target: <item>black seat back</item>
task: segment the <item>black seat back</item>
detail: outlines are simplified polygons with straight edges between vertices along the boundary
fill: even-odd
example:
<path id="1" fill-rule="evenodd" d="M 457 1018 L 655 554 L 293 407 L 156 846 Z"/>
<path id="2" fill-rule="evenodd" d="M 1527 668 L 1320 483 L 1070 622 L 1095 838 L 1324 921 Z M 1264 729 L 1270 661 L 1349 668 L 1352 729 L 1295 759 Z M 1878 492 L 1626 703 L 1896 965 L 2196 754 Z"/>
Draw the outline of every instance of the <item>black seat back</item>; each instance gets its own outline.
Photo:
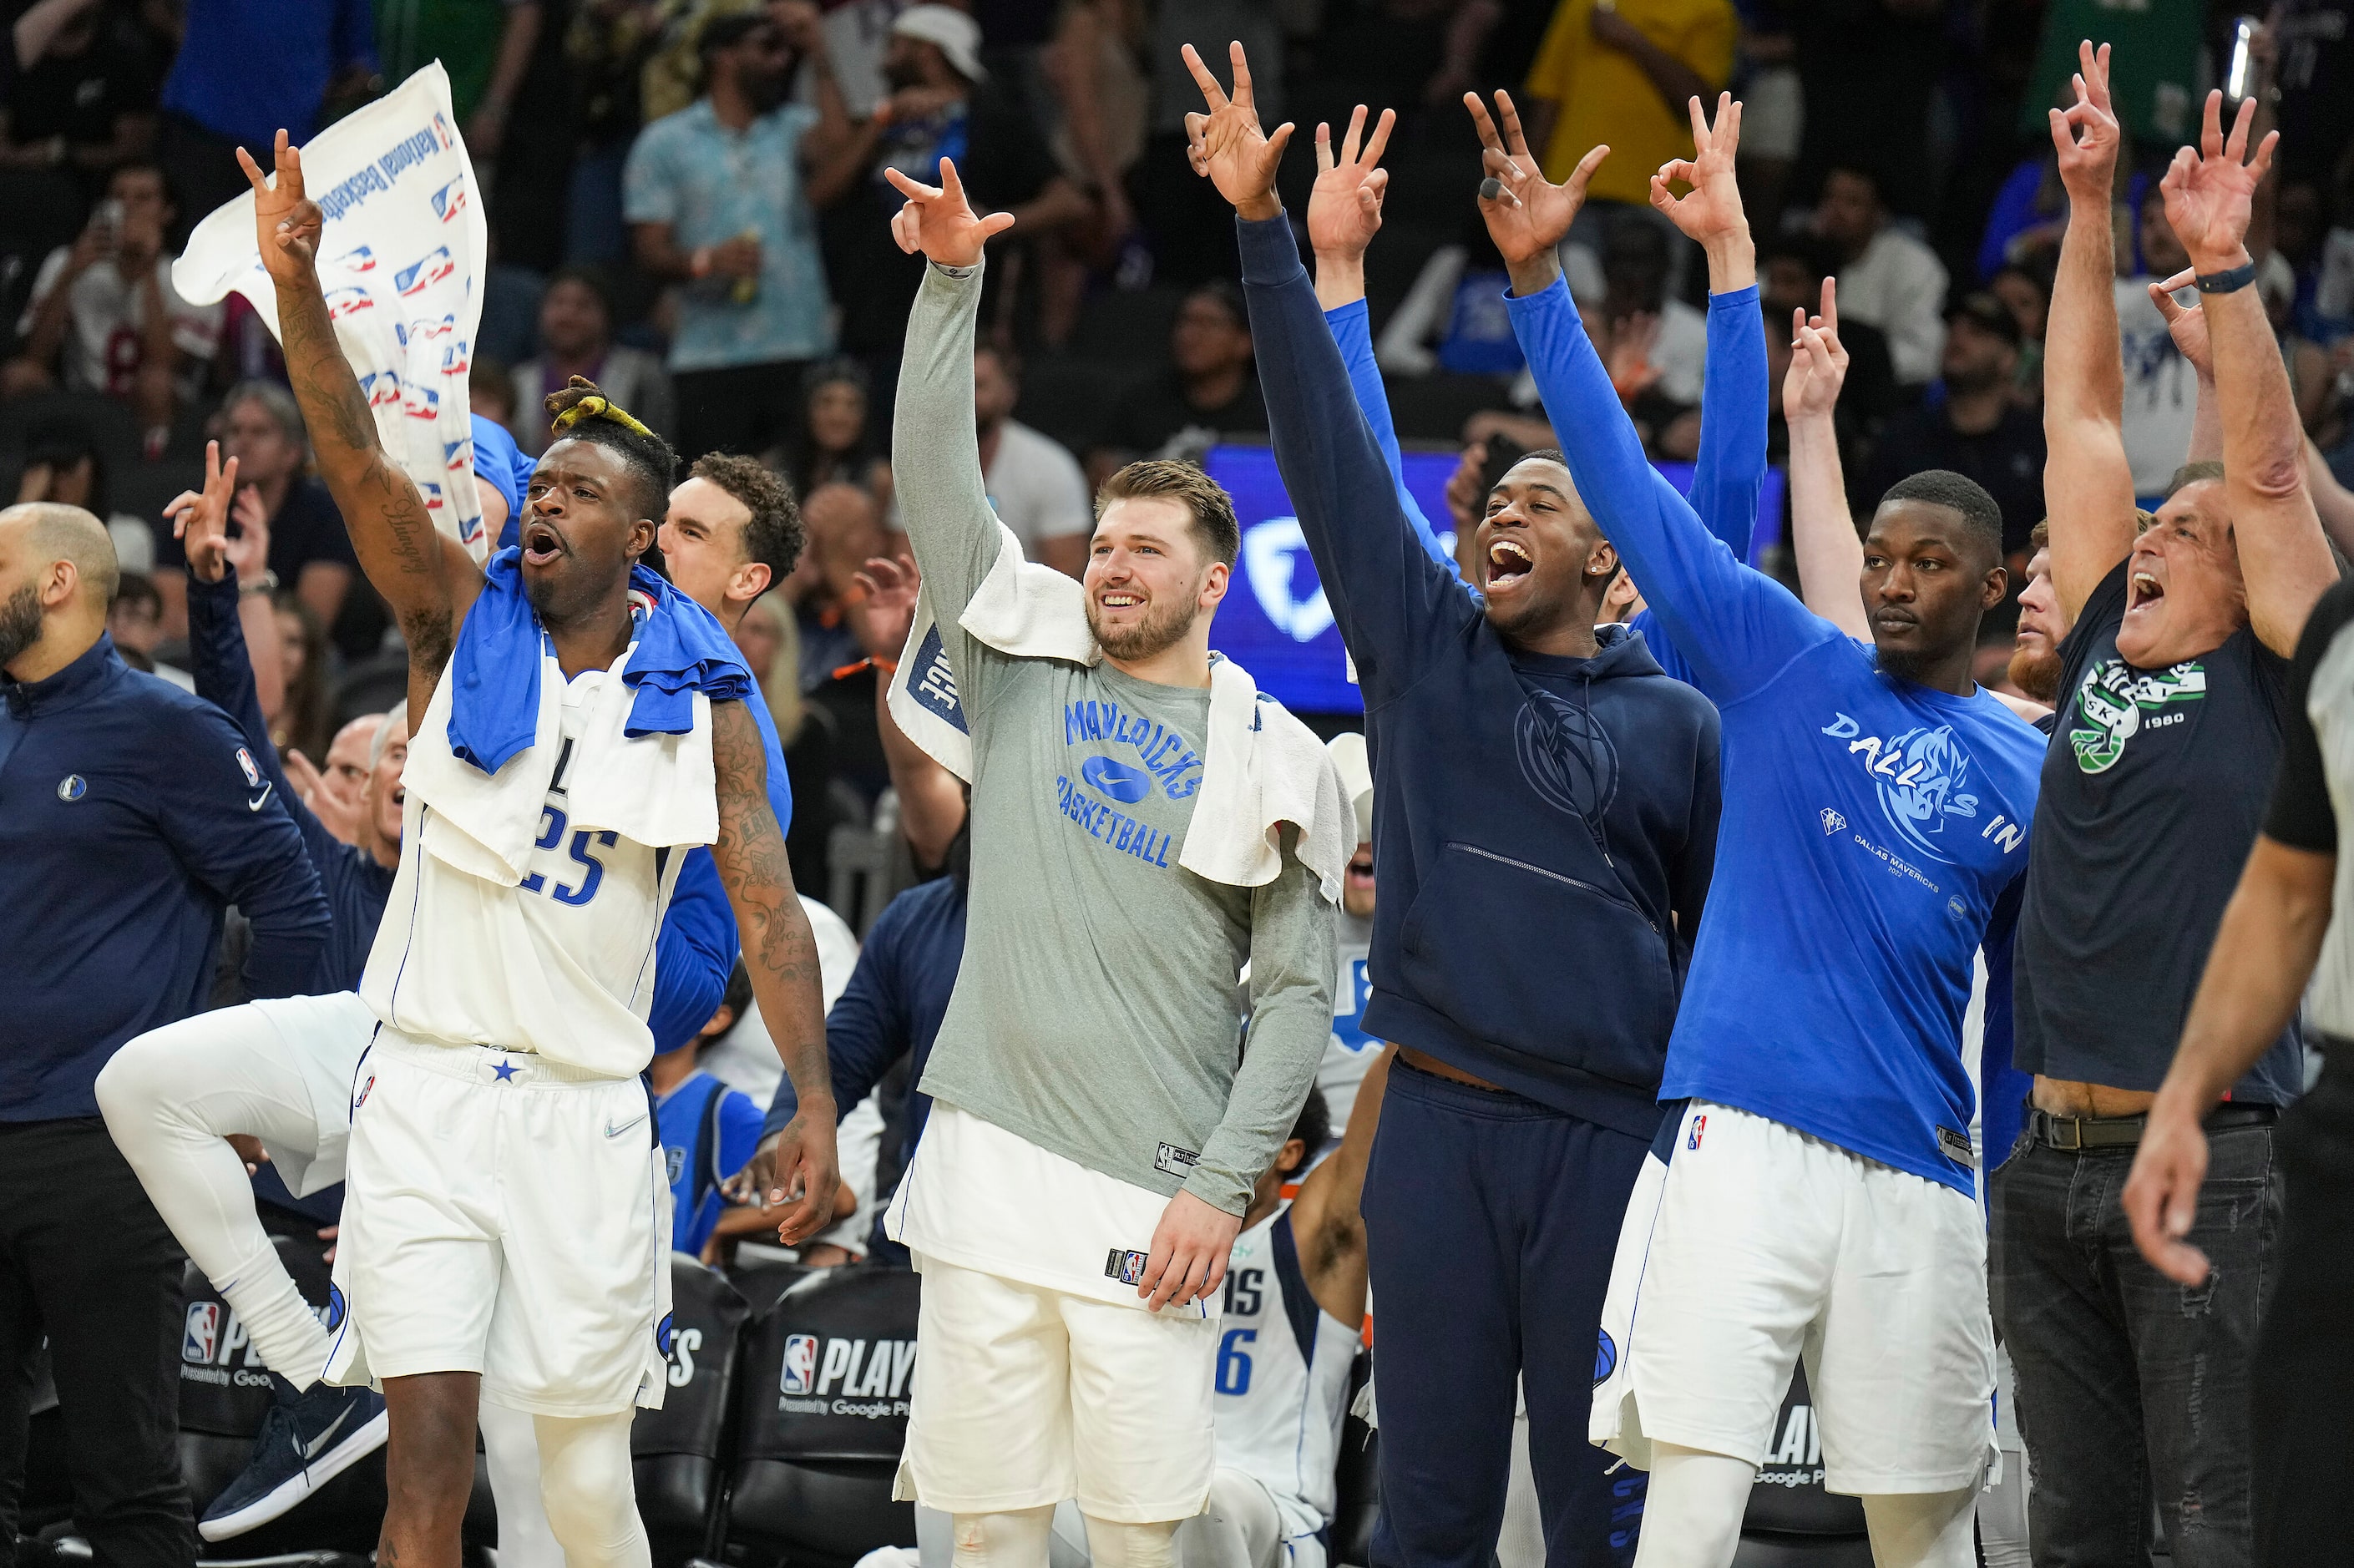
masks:
<path id="1" fill-rule="evenodd" d="M 184 1478 L 197 1516 L 243 1469 L 274 1396 L 266 1369 L 238 1316 L 191 1262 L 185 1272 L 178 1442 Z M 377 1542 L 386 1499 L 381 1450 L 343 1472 L 281 1519 L 237 1539 L 236 1557 L 320 1550 L 366 1553 Z M 279 1236 L 273 1245 L 302 1295 L 324 1319 L 331 1277 L 319 1242 Z"/>
<path id="2" fill-rule="evenodd" d="M 740 1366 L 737 1451 L 726 1539 L 776 1551 L 806 1568 L 843 1568 L 875 1547 L 915 1542 L 913 1505 L 891 1500 L 891 1489 L 904 1444 L 916 1351 L 919 1282 L 912 1271 L 862 1266 L 816 1274 L 790 1288 L 745 1331 Z"/>
<path id="3" fill-rule="evenodd" d="M 638 1506 L 658 1558 L 667 1560 L 704 1552 L 721 1489 L 723 1452 L 734 1404 L 737 1341 L 750 1311 L 744 1299 L 718 1272 L 683 1254 L 673 1254 L 668 1385 L 661 1409 L 639 1411 L 631 1431 Z"/>
<path id="4" fill-rule="evenodd" d="M 1867 1529 L 1861 1503 L 1855 1498 L 1832 1494 L 1824 1489 L 1820 1440 L 1803 1366 L 1794 1370 L 1792 1382 L 1775 1425 L 1776 1441 L 1755 1482 L 1744 1522 L 1744 1531 L 1791 1536 L 1863 1537 Z"/>
<path id="5" fill-rule="evenodd" d="M 1378 1478 L 1379 1455 L 1377 1432 L 1353 1414 L 1353 1410 L 1344 1417 L 1336 1472 L 1335 1510 L 1330 1531 L 1329 1561 L 1340 1568 L 1366 1568 L 1372 1562 L 1371 1549 L 1380 1507 Z M 1372 1374 L 1373 1352 L 1369 1348 L 1357 1353 L 1350 1373 L 1348 1403 L 1352 1408 Z"/>

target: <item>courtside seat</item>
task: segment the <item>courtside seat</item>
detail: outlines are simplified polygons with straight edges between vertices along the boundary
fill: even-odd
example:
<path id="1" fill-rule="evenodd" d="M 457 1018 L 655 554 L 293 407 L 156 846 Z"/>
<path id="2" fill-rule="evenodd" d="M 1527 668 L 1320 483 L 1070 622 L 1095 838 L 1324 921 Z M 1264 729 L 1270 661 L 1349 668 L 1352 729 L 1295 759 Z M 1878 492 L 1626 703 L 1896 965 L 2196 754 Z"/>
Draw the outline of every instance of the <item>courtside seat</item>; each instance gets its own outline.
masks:
<path id="1" fill-rule="evenodd" d="M 724 1269 L 723 1276 L 747 1304 L 750 1315 L 756 1318 L 769 1312 L 785 1292 L 811 1276 L 814 1271 L 796 1261 L 765 1260 L 741 1261 Z"/>
<path id="2" fill-rule="evenodd" d="M 185 1307 L 179 1393 L 181 1463 L 192 1506 L 197 1517 L 243 1468 L 273 1397 L 266 1371 L 237 1316 L 192 1263 L 184 1275 Z M 249 1560 L 333 1552 L 366 1553 L 377 1542 L 386 1499 L 381 1451 L 346 1470 L 282 1518 L 233 1540 L 206 1547 L 207 1560 Z M 317 1240 L 278 1237 L 274 1245 L 304 1298 L 323 1312 L 331 1277 Z"/>
<path id="3" fill-rule="evenodd" d="M 1791 1384 L 1776 1423 L 1776 1443 L 1754 1486 L 1744 1520 L 1743 1543 L 1735 1559 L 1735 1568 L 1866 1568 L 1872 1560 L 1861 1501 L 1824 1490 L 1820 1440 L 1803 1368 L 1795 1369 Z"/>
<path id="4" fill-rule="evenodd" d="M 639 1411 L 631 1432 L 637 1499 L 657 1561 L 674 1561 L 716 1548 L 711 1531 L 722 1489 L 724 1446 L 735 1401 L 736 1370 L 739 1336 L 751 1313 L 744 1299 L 718 1272 L 683 1254 L 673 1254 L 669 1383 L 661 1409 Z"/>
<path id="5" fill-rule="evenodd" d="M 919 1280 L 910 1270 L 862 1266 L 818 1273 L 790 1288 L 744 1332 L 739 1367 L 737 1447 L 726 1539 L 782 1554 L 799 1568 L 845 1568 L 871 1549 L 916 1541 L 913 1505 L 890 1499 L 904 1442 L 916 1353 Z"/>
<path id="6" fill-rule="evenodd" d="M 1379 1517 L 1378 1434 L 1352 1413 L 1344 1417 L 1336 1472 L 1335 1512 L 1330 1531 L 1328 1560 L 1338 1568 L 1369 1568 L 1373 1531 Z M 1353 1361 L 1349 1381 L 1348 1404 L 1352 1408 L 1372 1374 L 1373 1351 L 1361 1348 Z"/>

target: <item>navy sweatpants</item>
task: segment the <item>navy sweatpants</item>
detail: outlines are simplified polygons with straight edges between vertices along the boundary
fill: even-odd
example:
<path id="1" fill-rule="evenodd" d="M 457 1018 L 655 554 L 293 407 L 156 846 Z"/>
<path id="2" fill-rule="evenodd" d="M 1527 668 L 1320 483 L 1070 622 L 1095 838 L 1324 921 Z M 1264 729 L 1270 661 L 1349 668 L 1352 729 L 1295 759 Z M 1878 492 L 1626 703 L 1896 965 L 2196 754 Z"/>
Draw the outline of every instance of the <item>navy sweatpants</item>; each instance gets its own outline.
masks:
<path id="1" fill-rule="evenodd" d="M 1372 1552 L 1375 1568 L 1488 1568 L 1500 1529 L 1508 1484 L 1517 1375 L 1525 1390 L 1531 1454 L 1551 1568 L 1622 1568 L 1633 1561 L 1648 1478 L 1586 1441 L 1601 1314 L 1624 1210 L 1649 1142 L 1507 1094 L 1462 1086 L 1397 1062 L 1393 1066 L 1362 1197 L 1373 1287 L 1382 1513 Z"/>

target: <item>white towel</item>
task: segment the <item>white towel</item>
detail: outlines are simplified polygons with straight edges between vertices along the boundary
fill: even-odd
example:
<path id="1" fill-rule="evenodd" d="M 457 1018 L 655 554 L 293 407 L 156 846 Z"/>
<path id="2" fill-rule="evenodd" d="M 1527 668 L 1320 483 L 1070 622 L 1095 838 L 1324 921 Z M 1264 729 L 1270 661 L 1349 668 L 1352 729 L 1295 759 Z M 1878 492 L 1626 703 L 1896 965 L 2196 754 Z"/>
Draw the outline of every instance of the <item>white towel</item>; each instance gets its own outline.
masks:
<path id="1" fill-rule="evenodd" d="M 473 477 L 469 372 L 486 269 L 488 230 L 470 159 L 455 128 L 447 75 L 437 59 L 417 71 L 398 90 L 331 126 L 302 149 L 305 191 L 323 210 L 316 268 L 342 348 L 369 400 L 383 450 L 418 484 L 436 525 L 484 559 L 489 550 Z M 278 337 L 275 287 L 262 268 L 257 243 L 252 193 L 248 190 L 199 223 L 172 272 L 174 286 L 190 303 L 211 304 L 233 290 L 248 299 Z M 247 149 L 267 169 L 271 148 Z"/>
<path id="2" fill-rule="evenodd" d="M 1261 886 L 1280 872 L 1279 825 L 1289 821 L 1299 829 L 1297 856 L 1319 878 L 1324 898 L 1338 902 L 1343 871 L 1357 844 L 1355 812 L 1329 755 L 1311 731 L 1226 657 L 1214 653 L 1204 776 L 1178 863 L 1207 879 L 1233 885 Z M 1003 654 L 1092 665 L 1104 658 L 1087 626 L 1082 585 L 1058 571 L 1024 560 L 1017 538 L 1000 523 L 1001 551 L 958 622 L 970 634 Z M 974 771 L 970 736 L 927 591 L 919 591 L 915 618 L 887 697 L 893 717 L 922 750 L 968 782 Z"/>
<path id="3" fill-rule="evenodd" d="M 708 698 L 695 693 L 694 729 L 686 735 L 625 736 L 634 694 L 621 677 L 630 654 L 623 652 L 592 695 L 585 726 L 574 742 L 565 780 L 568 818 L 573 828 L 616 832 L 632 842 L 655 846 L 714 843 L 718 828 Z M 456 869 L 504 885 L 517 885 L 527 870 L 554 770 L 564 750 L 560 736 L 565 676 L 552 655 L 545 652 L 534 744 L 517 752 L 493 776 L 456 758 L 447 739 L 454 679 L 444 675 L 413 738 L 403 784 L 455 831 L 429 835 L 424 841 L 429 850 Z"/>

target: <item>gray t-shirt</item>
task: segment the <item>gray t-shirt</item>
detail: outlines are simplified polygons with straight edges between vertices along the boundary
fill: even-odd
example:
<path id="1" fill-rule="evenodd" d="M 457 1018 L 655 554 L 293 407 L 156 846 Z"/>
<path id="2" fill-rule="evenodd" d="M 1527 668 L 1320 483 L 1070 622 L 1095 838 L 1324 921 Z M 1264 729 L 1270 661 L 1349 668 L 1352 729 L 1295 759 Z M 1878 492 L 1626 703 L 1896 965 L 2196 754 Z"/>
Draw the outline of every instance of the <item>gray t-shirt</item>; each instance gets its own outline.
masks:
<path id="1" fill-rule="evenodd" d="M 1331 1033 L 1331 908 L 1285 833 L 1283 871 L 1257 889 L 1210 882 L 1177 863 L 1204 772 L 1210 693 L 1138 681 L 1109 665 L 1009 657 L 977 641 L 955 624 L 1002 547 L 978 466 L 971 394 L 971 349 L 981 281 L 928 266 L 909 321 L 894 434 L 900 510 L 937 617 L 973 743 L 972 868 L 966 946 L 955 989 L 920 1088 L 1084 1167 L 1163 1194 L 1183 1189 L 1235 1215 L 1288 1135 Z M 1235 1008 L 1236 975 L 1250 961 L 1248 1038 Z"/>

